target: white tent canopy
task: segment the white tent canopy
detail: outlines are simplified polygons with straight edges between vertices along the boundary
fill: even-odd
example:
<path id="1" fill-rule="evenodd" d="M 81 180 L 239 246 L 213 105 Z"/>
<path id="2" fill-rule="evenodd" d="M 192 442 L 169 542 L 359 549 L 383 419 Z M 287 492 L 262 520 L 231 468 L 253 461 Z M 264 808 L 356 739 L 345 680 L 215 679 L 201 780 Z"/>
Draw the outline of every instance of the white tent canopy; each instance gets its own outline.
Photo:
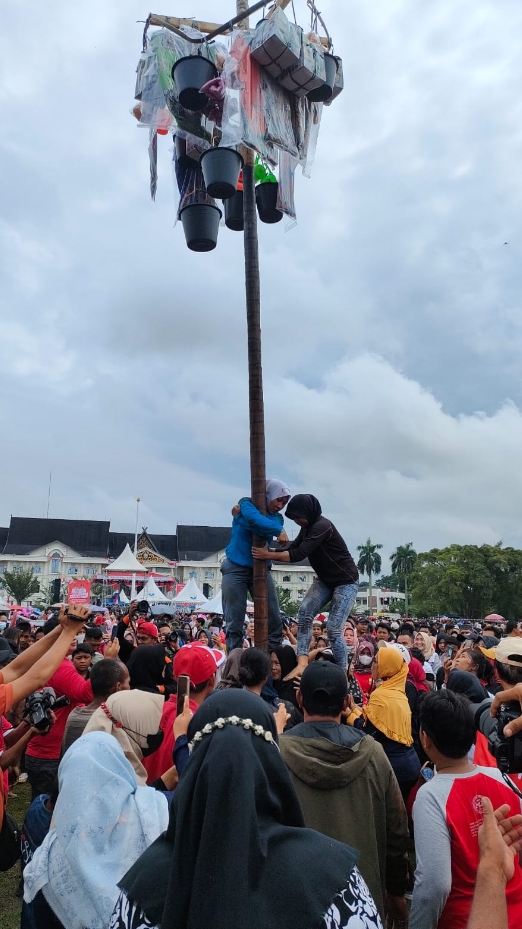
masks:
<path id="1" fill-rule="evenodd" d="M 167 603 L 171 602 L 169 598 L 159 589 L 153 578 L 149 578 L 142 590 L 136 595 L 141 599 L 156 603 L 160 602 Z"/>
<path id="2" fill-rule="evenodd" d="M 106 570 L 107 573 L 118 572 L 116 573 L 127 572 L 135 572 L 146 573 L 146 569 L 144 567 L 136 558 L 130 548 L 128 543 L 120 556 L 111 563 L 107 565 Z"/>
<path id="3" fill-rule="evenodd" d="M 207 601 L 204 605 L 204 609 L 205 613 L 213 613 L 222 615 L 224 612 L 222 602 L 222 591 L 220 590 L 212 599 Z M 247 600 L 247 611 L 254 606 L 253 602 Z"/>
<path id="4" fill-rule="evenodd" d="M 221 589 L 216 596 L 209 600 L 205 604 L 205 612 L 219 614 L 223 614 L 222 597 Z"/>
<path id="5" fill-rule="evenodd" d="M 183 588 L 170 602 L 174 604 L 193 605 L 205 604 L 205 608 L 208 601 L 199 588 L 194 578 L 190 578 L 186 585 Z"/>

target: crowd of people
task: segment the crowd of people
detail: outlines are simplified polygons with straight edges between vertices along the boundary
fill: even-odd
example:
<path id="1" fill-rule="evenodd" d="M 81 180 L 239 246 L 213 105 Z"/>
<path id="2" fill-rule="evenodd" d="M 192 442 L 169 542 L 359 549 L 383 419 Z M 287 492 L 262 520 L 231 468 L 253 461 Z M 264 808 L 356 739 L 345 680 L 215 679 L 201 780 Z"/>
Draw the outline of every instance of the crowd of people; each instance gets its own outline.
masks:
<path id="1" fill-rule="evenodd" d="M 134 601 L 124 614 L 114 608 L 92 616 L 88 608 L 71 604 L 48 613 L 38 628 L 28 618 L 8 619 L 0 637 L 1 869 L 21 856 L 23 900 L 20 929 L 291 929 L 519 929 L 522 924 L 522 780 L 522 632 L 517 621 L 388 620 L 353 614 L 358 572 L 341 536 L 310 494 L 291 497 L 283 482 L 268 481 L 266 516 L 245 499 L 234 506 L 232 539 L 223 568 L 223 616 L 195 612 L 153 616 L 147 601 Z M 283 561 L 309 559 L 317 576 L 295 619 L 280 614 L 275 587 L 269 598 L 269 652 L 256 647 L 256 623 L 244 613 L 256 557 Z M 18 838 L 9 814 L 9 790 L 26 775 L 33 796 Z M 281 510 L 301 528 L 294 543 L 284 536 Z M 279 543 L 275 552 L 252 543 L 254 535 Z"/>

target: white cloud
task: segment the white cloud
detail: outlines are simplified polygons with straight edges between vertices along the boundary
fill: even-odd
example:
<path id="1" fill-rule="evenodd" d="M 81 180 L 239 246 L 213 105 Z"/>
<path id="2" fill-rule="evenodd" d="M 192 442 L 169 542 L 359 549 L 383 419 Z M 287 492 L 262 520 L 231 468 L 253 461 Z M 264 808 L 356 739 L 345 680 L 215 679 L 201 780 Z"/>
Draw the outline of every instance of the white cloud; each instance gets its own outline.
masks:
<path id="1" fill-rule="evenodd" d="M 286 234 L 283 225 L 259 229 L 268 470 L 286 476 L 297 489 L 316 492 L 353 547 L 370 533 L 390 547 L 409 539 L 419 548 L 455 541 L 522 541 L 514 514 L 519 485 L 522 329 L 520 325 L 522 160 L 519 41 L 522 13 L 519 0 L 467 0 L 420 6 L 412 0 L 393 0 L 385 5 L 324 0 L 322 9 L 345 65 L 346 90 L 324 114 L 312 179 L 296 178 L 297 228 Z M 125 6 L 59 0 L 44 10 L 21 3 L 5 11 L 4 28 L 11 37 L 0 63 L 3 132 L 0 147 L 2 180 L 0 373 L 3 443 L 22 451 L 2 456 L 3 524 L 11 515 L 41 515 L 45 510 L 48 470 L 54 468 L 52 515 L 113 519 L 121 530 L 133 525 L 133 500 L 140 494 L 150 531 L 172 529 L 176 522 L 227 523 L 231 501 L 248 486 L 246 338 L 241 237 L 221 228 L 217 250 L 205 256 L 187 252 L 175 214 L 168 140 L 160 140 L 158 199 L 149 201 L 147 139 L 129 115 L 146 8 L 136 0 Z M 195 13 L 205 18 L 229 18 L 230 1 L 201 2 Z M 306 12 L 305 0 L 295 0 L 299 18 Z"/>

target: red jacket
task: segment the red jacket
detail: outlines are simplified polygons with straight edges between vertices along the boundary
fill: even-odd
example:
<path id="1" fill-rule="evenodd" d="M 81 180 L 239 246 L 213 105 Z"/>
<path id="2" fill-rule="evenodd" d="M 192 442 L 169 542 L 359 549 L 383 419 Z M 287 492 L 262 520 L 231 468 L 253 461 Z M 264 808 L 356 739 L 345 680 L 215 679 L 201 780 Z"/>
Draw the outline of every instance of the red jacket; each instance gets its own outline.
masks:
<path id="1" fill-rule="evenodd" d="M 48 759 L 59 759 L 62 740 L 68 716 L 76 706 L 90 703 L 93 699 L 91 684 L 78 673 L 71 661 L 64 659 L 47 684 L 55 690 L 56 697 L 67 696 L 72 703 L 55 711 L 56 721 L 49 733 L 43 736 L 36 736 L 32 738 L 27 747 L 26 754 L 32 757 Z"/>
<path id="2" fill-rule="evenodd" d="M 173 729 L 173 724 L 176 717 L 177 701 L 177 695 L 171 695 L 169 699 L 165 703 L 160 723 L 160 727 L 165 733 L 163 741 L 160 747 L 151 755 L 143 759 L 142 763 L 146 769 L 148 774 L 147 783 L 150 784 L 163 775 L 174 764 L 173 759 L 174 740 Z M 192 713 L 196 712 L 199 706 L 195 701 L 189 698 L 189 706 Z"/>

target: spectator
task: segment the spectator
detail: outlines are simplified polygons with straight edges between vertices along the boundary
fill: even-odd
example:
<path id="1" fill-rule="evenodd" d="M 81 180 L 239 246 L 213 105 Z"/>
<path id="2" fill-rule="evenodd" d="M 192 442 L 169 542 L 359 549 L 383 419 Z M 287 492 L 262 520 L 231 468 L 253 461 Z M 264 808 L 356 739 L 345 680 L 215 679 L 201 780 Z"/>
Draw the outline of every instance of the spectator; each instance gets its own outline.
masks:
<path id="1" fill-rule="evenodd" d="M 507 803 L 510 815 L 520 814 L 520 802 L 512 790 L 503 781 L 501 773 L 496 768 L 480 768 L 467 760 L 475 735 L 473 712 L 467 699 L 448 690 L 426 695 L 421 705 L 421 742 L 424 750 L 436 768 L 436 775 L 418 791 L 413 810 L 417 865 L 409 929 L 465 929 L 469 918 L 479 859 L 478 828 L 482 820 L 481 795 L 487 795 L 495 808 Z M 522 926 L 522 869 L 516 861 L 513 878 L 506 884 L 506 900 L 510 927 Z"/>
<path id="2" fill-rule="evenodd" d="M 94 653 L 93 658 L 93 663 L 96 663 L 103 658 L 103 634 L 102 629 L 98 626 L 87 626 L 85 629 L 85 633 L 84 644 L 92 648 Z"/>
<path id="3" fill-rule="evenodd" d="M 232 688 L 240 689 L 243 686 L 239 679 L 239 673 L 240 659 L 243 653 L 247 649 L 237 648 L 230 652 L 224 664 L 219 682 L 216 687 L 216 691 Z M 268 656 L 263 652 L 267 660 L 270 667 Z"/>
<path id="4" fill-rule="evenodd" d="M 430 635 L 421 630 L 416 633 L 414 643 L 416 647 L 420 649 L 423 654 L 425 662 L 429 662 L 434 676 L 442 665 L 440 658 L 435 651 L 432 640 Z"/>
<path id="5" fill-rule="evenodd" d="M 129 659 L 127 664 L 130 676 L 130 689 L 137 689 L 167 696 L 175 692 L 175 687 L 172 675 L 172 663 L 166 652 L 165 644 L 156 644 L 135 648 Z"/>
<path id="6" fill-rule="evenodd" d="M 56 670 L 70 649 L 72 643 L 75 639 L 81 620 L 87 618 L 89 610 L 75 605 L 70 611 L 70 615 L 66 615 L 65 608 L 61 610 L 59 624 L 42 640 L 23 652 L 6 665 L 4 661 L 0 676 L 0 716 L 4 716 L 14 704 L 19 702 L 46 683 Z M 0 829 L 2 825 L 5 803 L 3 797 L 3 776 L 0 780 Z"/>
<path id="7" fill-rule="evenodd" d="M 62 756 L 74 741 L 81 736 L 92 715 L 109 696 L 120 691 L 129 689 L 129 673 L 125 665 L 119 661 L 111 659 L 105 659 L 93 666 L 90 680 L 93 696 L 92 702 L 85 706 L 79 706 L 72 710 L 68 717 L 62 741 L 61 752 Z"/>
<path id="8" fill-rule="evenodd" d="M 138 786 L 135 773 L 116 740 L 104 732 L 92 732 L 79 738 L 65 755 L 59 768 L 59 793 L 54 810 L 54 825 L 24 870 L 24 901 L 33 905 L 36 924 L 45 928 L 54 926 L 53 915 L 68 929 L 107 929 L 111 913 L 118 897 L 118 881 L 144 850 L 166 829 L 168 822 L 168 806 L 165 797 L 150 788 Z M 81 803 L 77 794 L 81 788 Z"/>
<path id="9" fill-rule="evenodd" d="M 350 920 L 369 929 L 380 927 L 378 914 L 368 889 L 355 866 L 356 854 L 351 848 L 304 827 L 303 817 L 291 780 L 276 745 L 277 735 L 273 714 L 256 695 L 229 689 L 216 695 L 201 706 L 190 723 L 188 735 L 194 749 L 175 796 L 168 832 L 141 857 L 120 882 L 122 893 L 110 925 L 124 929 L 146 925 L 166 929 L 184 929 L 188 926 L 222 929 L 263 929 L 267 927 L 324 928 L 328 926 L 347 926 Z M 313 862 L 313 880 L 303 881 L 303 876 L 309 873 Z M 225 823 L 227 838 L 225 845 L 221 840 Z"/>
<path id="10" fill-rule="evenodd" d="M 18 643 L 18 649 L 19 653 L 26 650 L 33 642 L 31 626 L 30 622 L 26 620 L 22 620 L 17 623 L 17 627 L 20 632 Z"/>
<path id="11" fill-rule="evenodd" d="M 348 695 L 346 677 L 339 667 L 325 662 L 311 665 L 302 674 L 298 698 L 305 720 L 280 739 L 281 754 L 290 770 L 307 826 L 358 849 L 360 853 L 358 865 L 385 924 L 385 900 L 388 895 L 388 912 L 396 919 L 408 918 L 404 896 L 407 874 L 407 846 L 409 837 L 407 815 L 397 781 L 383 749 L 375 740 L 348 726 L 341 725 L 341 714 L 346 708 Z"/>
<path id="12" fill-rule="evenodd" d="M 137 691 L 123 690 L 109 696 L 92 715 L 83 732 L 105 732 L 113 736 L 120 743 L 126 757 L 133 767 L 139 784 L 145 785 L 147 779 L 147 773 L 143 764 L 144 759 L 157 750 L 163 741 L 164 734 L 159 728 L 164 702 L 160 695 Z M 151 785 L 161 791 L 171 791 L 176 786 L 177 778 L 176 771 L 172 764 L 172 751 L 165 762 L 165 767 Z"/>
<path id="13" fill-rule="evenodd" d="M 388 625 L 382 622 L 378 622 L 376 626 L 376 642 L 383 641 L 387 642 L 390 641 L 390 629 Z"/>
<path id="14" fill-rule="evenodd" d="M 190 693 L 189 706 L 190 710 L 193 714 L 203 702 L 214 690 L 216 682 L 216 673 L 220 664 L 224 660 L 224 656 L 217 651 L 194 642 L 186 645 L 176 653 L 173 664 L 173 675 L 176 682 L 180 674 L 187 675 L 190 679 Z M 172 763 L 174 745 L 173 724 L 176 717 L 177 695 L 172 695 L 164 704 L 160 725 L 161 729 L 164 733 L 164 739 L 158 750 L 143 760 L 148 776 L 148 782 L 156 780 Z"/>
<path id="15" fill-rule="evenodd" d="M 400 651 L 400 647 L 388 646 L 378 650 L 372 668 L 372 674 L 375 682 L 382 681 L 371 694 L 368 705 L 361 710 L 355 707 L 348 721 L 380 742 L 392 766 L 405 803 L 420 773 L 420 763 L 413 746 L 412 715 L 405 691 L 408 666 Z"/>
<path id="16" fill-rule="evenodd" d="M 240 654 L 239 659 L 238 678 L 240 685 L 251 692 L 261 696 L 263 688 L 266 685 L 270 672 L 271 665 L 269 656 L 262 650 L 254 647 Z"/>
<path id="17" fill-rule="evenodd" d="M 95 653 L 89 645 L 79 644 L 74 650 L 71 656 L 72 663 L 78 673 L 86 680 L 90 678 L 90 673 Z"/>

